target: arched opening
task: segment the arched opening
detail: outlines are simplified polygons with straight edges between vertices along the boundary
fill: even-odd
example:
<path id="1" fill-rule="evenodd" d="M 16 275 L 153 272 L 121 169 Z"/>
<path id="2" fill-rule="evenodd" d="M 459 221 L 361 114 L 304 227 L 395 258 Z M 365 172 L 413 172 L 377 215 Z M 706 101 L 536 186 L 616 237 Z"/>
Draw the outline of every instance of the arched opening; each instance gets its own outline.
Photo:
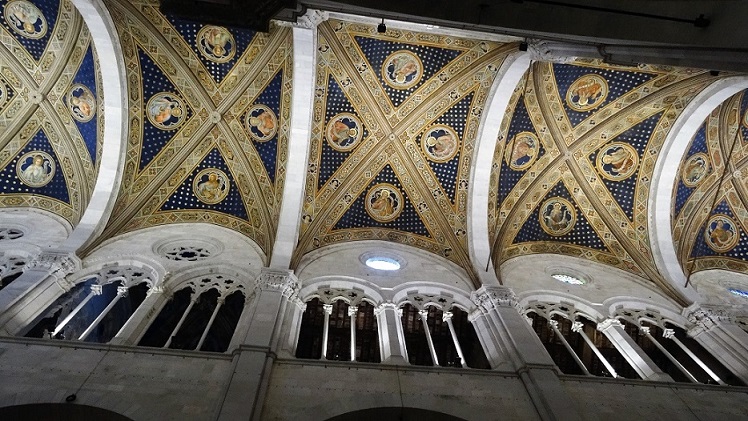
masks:
<path id="1" fill-rule="evenodd" d="M 60 403 L 41 403 L 39 404 L 31 404 L 17 405 L 0 408 L 0 419 L 9 420 L 61 421 L 93 420 L 104 421 L 132 421 L 132 419 L 120 414 L 105 409 L 84 405 Z"/>

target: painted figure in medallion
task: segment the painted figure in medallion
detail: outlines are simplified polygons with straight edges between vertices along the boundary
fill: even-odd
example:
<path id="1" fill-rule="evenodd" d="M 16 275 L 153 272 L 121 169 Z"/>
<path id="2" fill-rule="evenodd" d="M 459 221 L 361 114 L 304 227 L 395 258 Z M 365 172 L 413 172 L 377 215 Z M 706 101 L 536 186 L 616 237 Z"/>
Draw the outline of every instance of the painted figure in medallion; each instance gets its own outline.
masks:
<path id="1" fill-rule="evenodd" d="M 407 89 L 418 83 L 422 75 L 422 64 L 419 58 L 412 52 L 405 50 L 400 50 L 390 55 L 383 63 L 382 74 L 386 82 L 397 89 Z"/>
<path id="2" fill-rule="evenodd" d="M 204 27 L 198 32 L 197 41 L 200 52 L 207 58 L 212 61 L 220 63 L 227 62 L 234 56 L 235 50 L 235 44 L 233 36 L 226 28 L 217 26 L 208 25 Z"/>
<path id="3" fill-rule="evenodd" d="M 330 146 L 339 151 L 348 151 L 354 148 L 362 136 L 360 128 L 361 124 L 355 115 L 348 113 L 342 113 L 335 116 L 328 122 L 326 130 L 327 139 Z"/>
<path id="4" fill-rule="evenodd" d="M 184 107 L 180 98 L 174 94 L 166 92 L 161 92 L 153 96 L 148 102 L 146 108 L 146 115 L 150 122 L 155 126 L 163 130 L 169 130 L 178 127 L 181 123 L 185 114 Z"/>
<path id="5" fill-rule="evenodd" d="M 729 251 L 736 246 L 740 235 L 736 224 L 728 215 L 718 214 L 712 216 L 709 220 L 705 232 L 705 239 L 709 247 L 713 250 L 721 253 Z"/>
<path id="6" fill-rule="evenodd" d="M 541 207 L 539 217 L 539 221 L 544 231 L 549 234 L 555 236 L 561 236 L 571 231 L 576 221 L 576 213 L 572 204 L 568 201 L 560 197 L 555 197 L 545 201 Z"/>
<path id="7" fill-rule="evenodd" d="M 245 126 L 251 137 L 256 141 L 263 142 L 268 140 L 275 136 L 277 129 L 277 118 L 274 112 L 266 106 L 261 104 L 258 104 L 253 106 L 247 114 L 245 121 Z"/>
<path id="8" fill-rule="evenodd" d="M 194 193 L 198 199 L 207 204 L 215 204 L 220 202 L 227 196 L 229 189 L 229 183 L 226 174 L 220 170 L 213 168 L 209 168 L 198 173 L 193 182 L 193 189 Z"/>
<path id="9" fill-rule="evenodd" d="M 441 125 L 436 125 L 427 130 L 427 134 L 422 142 L 422 148 L 426 156 L 433 161 L 438 162 L 446 162 L 450 160 L 456 155 L 459 144 L 459 139 L 454 130 L 447 126 Z"/>
<path id="10" fill-rule="evenodd" d="M 38 39 L 43 37 L 47 31 L 47 23 L 41 11 L 33 4 L 24 0 L 15 0 L 6 3 L 4 13 L 6 22 L 15 32 L 24 37 L 32 39 Z"/>
<path id="11" fill-rule="evenodd" d="M 41 151 L 32 151 L 24 155 L 18 160 L 16 169 L 18 178 L 25 184 L 31 187 L 41 187 L 50 182 L 54 175 L 55 169 L 55 163 L 51 156 L 45 152 Z"/>
<path id="12" fill-rule="evenodd" d="M 606 178 L 613 181 L 620 181 L 626 179 L 634 173 L 638 164 L 638 155 L 635 149 L 631 145 L 621 142 L 613 142 L 602 148 L 598 154 L 597 159 L 597 167 L 599 172 Z"/>
<path id="13" fill-rule="evenodd" d="M 366 203 L 366 210 L 372 218 L 380 222 L 388 222 L 397 218 L 402 210 L 403 204 L 403 199 L 401 194 L 398 189 L 391 185 L 386 183 L 381 183 L 371 188 L 367 196 Z"/>
<path id="14" fill-rule="evenodd" d="M 67 102 L 72 116 L 78 121 L 83 122 L 87 122 L 91 120 L 95 114 L 96 110 L 96 100 L 93 94 L 86 86 L 79 84 L 75 84 L 70 90 L 67 96 Z"/>
<path id="15" fill-rule="evenodd" d="M 696 187 L 702 181 L 709 171 L 709 164 L 707 160 L 707 156 L 703 153 L 698 153 L 691 156 L 686 162 L 681 173 L 683 183 L 688 187 Z"/>
<path id="16" fill-rule="evenodd" d="M 571 84 L 567 91 L 566 97 L 566 101 L 569 107 L 576 111 L 588 111 L 597 107 L 604 101 L 608 93 L 608 88 L 607 83 L 604 78 L 596 74 L 589 74 L 579 78 Z"/>
<path id="17" fill-rule="evenodd" d="M 533 133 L 527 132 L 519 132 L 509 144 L 508 152 L 510 152 L 508 161 L 510 168 L 516 171 L 521 171 L 530 167 L 534 162 L 537 156 L 539 142 L 537 138 Z"/>

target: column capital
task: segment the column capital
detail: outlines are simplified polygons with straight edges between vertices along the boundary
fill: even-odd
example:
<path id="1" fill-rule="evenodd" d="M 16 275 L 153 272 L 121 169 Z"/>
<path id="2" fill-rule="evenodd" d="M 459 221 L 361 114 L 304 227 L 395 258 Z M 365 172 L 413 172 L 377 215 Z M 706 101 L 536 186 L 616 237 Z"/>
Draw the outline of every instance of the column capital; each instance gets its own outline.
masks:
<path id="1" fill-rule="evenodd" d="M 550 319 L 548 321 L 549 326 L 553 329 L 558 329 L 558 321 Z"/>
<path id="2" fill-rule="evenodd" d="M 418 311 L 418 313 L 422 320 L 426 320 L 428 317 L 428 309 L 422 309 Z"/>
<path id="3" fill-rule="evenodd" d="M 583 326 L 584 326 L 582 322 L 578 321 L 574 321 L 572 324 L 571 329 L 574 332 L 578 333 L 582 332 Z"/>
<path id="4" fill-rule="evenodd" d="M 667 339 L 670 339 L 674 337 L 675 333 L 674 329 L 669 328 L 665 328 L 664 330 L 663 328 L 663 332 L 662 336 Z"/>
<path id="5" fill-rule="evenodd" d="M 91 288 L 91 292 L 95 295 L 101 295 L 103 292 L 103 286 L 99 284 L 94 284 L 89 288 Z"/>
<path id="6" fill-rule="evenodd" d="M 310 29 L 314 29 L 321 23 L 329 19 L 329 15 L 327 11 L 318 10 L 314 9 L 307 9 L 305 14 L 296 18 L 296 22 L 276 21 L 274 22 L 280 26 L 287 26 L 303 28 Z"/>
<path id="7" fill-rule="evenodd" d="M 25 266 L 24 270 L 32 270 L 47 271 L 52 275 L 60 279 L 81 269 L 81 261 L 74 253 L 56 252 L 42 252 L 30 260 Z"/>
<path id="8" fill-rule="evenodd" d="M 273 269 L 263 268 L 259 276 L 256 278 L 254 287 L 255 291 L 259 290 L 264 291 L 274 291 L 281 292 L 286 298 L 290 298 L 296 295 L 300 289 L 300 283 L 292 271 L 275 270 Z"/>
<path id="9" fill-rule="evenodd" d="M 123 285 L 117 287 L 117 295 L 121 296 L 119 297 L 124 297 L 127 295 L 128 291 L 128 287 L 127 287 Z"/>
<path id="10" fill-rule="evenodd" d="M 442 320 L 445 322 L 452 319 L 453 317 L 453 313 L 449 311 L 444 311 L 442 316 Z"/>
<path id="11" fill-rule="evenodd" d="M 719 307 L 705 306 L 699 306 L 695 304 L 684 309 L 682 313 L 694 326 L 696 330 L 703 330 L 707 331 L 721 323 L 725 323 L 730 324 L 734 322 L 734 317 L 728 309 Z"/>
<path id="12" fill-rule="evenodd" d="M 352 316 L 356 315 L 358 311 L 358 307 L 356 306 L 349 306 L 347 312 L 348 316 Z"/>
<path id="13" fill-rule="evenodd" d="M 388 309 L 390 309 L 393 311 L 397 311 L 397 305 L 391 302 L 383 302 L 378 305 L 374 310 L 374 314 L 377 316 Z"/>
<path id="14" fill-rule="evenodd" d="M 323 304 L 323 309 L 326 314 L 331 315 L 332 311 L 333 304 Z"/>
<path id="15" fill-rule="evenodd" d="M 471 299 L 477 306 L 485 311 L 500 307 L 516 307 L 519 311 L 517 298 L 512 289 L 504 286 L 482 286 L 481 288 L 471 293 Z"/>
<path id="16" fill-rule="evenodd" d="M 604 332 L 606 330 L 612 327 L 623 327 L 621 322 L 617 319 L 612 318 L 608 318 L 598 323 L 596 327 L 598 331 Z"/>

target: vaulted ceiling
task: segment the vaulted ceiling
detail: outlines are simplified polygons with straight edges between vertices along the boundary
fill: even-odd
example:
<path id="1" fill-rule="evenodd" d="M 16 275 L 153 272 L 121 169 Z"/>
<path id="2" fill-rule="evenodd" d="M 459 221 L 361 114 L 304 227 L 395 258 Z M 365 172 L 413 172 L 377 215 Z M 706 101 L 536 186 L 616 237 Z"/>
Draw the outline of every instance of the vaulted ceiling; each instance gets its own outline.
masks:
<path id="1" fill-rule="evenodd" d="M 657 265 L 650 230 L 656 164 L 673 125 L 691 101 L 718 78 L 704 70 L 648 65 L 628 67 L 581 59 L 562 62 L 534 61 L 516 86 L 501 119 L 485 119 L 502 67 L 520 47 L 508 38 L 474 37 L 395 26 L 380 34 L 374 24 L 338 17 L 322 21 L 316 28 L 315 68 L 295 68 L 292 27 L 272 24 L 268 33 L 194 22 L 161 13 L 155 0 L 104 1 L 118 32 L 127 96 L 124 159 L 115 205 L 102 233 L 81 254 L 125 233 L 168 224 L 203 222 L 235 230 L 253 240 L 269 260 L 276 240 L 285 189 L 303 189 L 298 240 L 291 259 L 292 268 L 313 250 L 360 240 L 382 240 L 411 246 L 443 257 L 463 268 L 477 286 L 479 277 L 471 256 L 469 215 L 487 215 L 491 256 L 498 276 L 501 263 L 517 256 L 542 253 L 570 255 L 614 266 L 654 282 L 672 296 L 678 296 Z M 32 207 L 52 212 L 76 226 L 95 185 L 103 123 L 99 69 L 88 31 L 69 0 L 0 0 L 0 207 Z M 741 92 L 712 112 L 687 149 L 673 193 L 672 231 L 680 263 L 686 272 L 714 268 L 746 272 L 747 185 L 748 157 L 743 138 L 748 134 L 745 100 Z M 294 72 L 314 72 L 304 186 L 286 186 Z M 486 126 L 499 127 L 488 186 L 473 181 L 478 140 Z M 469 198 L 476 188 L 488 192 L 488 208 L 474 212 Z"/>

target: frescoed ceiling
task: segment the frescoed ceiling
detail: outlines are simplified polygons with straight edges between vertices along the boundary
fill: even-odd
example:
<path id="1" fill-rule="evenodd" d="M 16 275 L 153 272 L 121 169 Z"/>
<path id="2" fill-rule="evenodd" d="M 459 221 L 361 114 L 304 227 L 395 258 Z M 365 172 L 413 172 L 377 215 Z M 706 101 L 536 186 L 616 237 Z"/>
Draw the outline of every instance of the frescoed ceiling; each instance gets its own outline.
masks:
<path id="1" fill-rule="evenodd" d="M 748 183 L 748 113 L 748 94 L 744 91 L 731 97 L 709 115 L 692 140 L 680 165 L 673 203 L 673 233 L 676 249 L 686 274 L 708 269 L 721 269 L 748 272 Z"/>
<path id="2" fill-rule="evenodd" d="M 77 224 L 89 201 L 95 184 L 100 153 L 100 134 L 103 130 L 103 102 L 98 65 L 90 34 L 77 11 L 69 0 L 52 0 L 34 3 L 23 0 L 0 0 L 0 207 L 30 207 L 49 211 L 63 218 L 73 226 Z"/>
<path id="3" fill-rule="evenodd" d="M 668 291 L 668 286 L 654 265 L 648 231 L 648 200 L 655 161 L 671 125 L 691 99 L 710 82 L 709 75 L 701 71 L 650 66 L 618 68 L 591 61 L 562 64 L 535 62 L 514 93 L 498 138 L 491 181 L 489 218 L 494 241 L 493 259 L 498 264 L 515 256 L 536 253 L 557 253 L 586 258 L 620 268 L 654 281 Z"/>
<path id="4" fill-rule="evenodd" d="M 318 48 L 311 145 L 300 238 L 295 254 L 296 262 L 309 251 L 332 244 L 363 239 L 380 239 L 411 245 L 450 259 L 473 275 L 467 249 L 466 214 L 470 167 L 479 121 L 488 91 L 505 56 L 518 46 L 401 30 L 389 30 L 384 34 L 377 33 L 376 26 L 330 20 L 318 26 Z"/>
<path id="5" fill-rule="evenodd" d="M 196 23 L 161 14 L 156 1 L 107 2 L 120 36 L 127 74 L 129 98 L 129 137 L 122 186 L 111 218 L 101 239 L 151 226 L 183 222 L 206 222 L 230 228 L 249 236 L 267 253 L 271 249 L 276 228 L 285 171 L 285 155 L 288 132 L 292 70 L 290 28 L 275 27 L 268 33 Z"/>

